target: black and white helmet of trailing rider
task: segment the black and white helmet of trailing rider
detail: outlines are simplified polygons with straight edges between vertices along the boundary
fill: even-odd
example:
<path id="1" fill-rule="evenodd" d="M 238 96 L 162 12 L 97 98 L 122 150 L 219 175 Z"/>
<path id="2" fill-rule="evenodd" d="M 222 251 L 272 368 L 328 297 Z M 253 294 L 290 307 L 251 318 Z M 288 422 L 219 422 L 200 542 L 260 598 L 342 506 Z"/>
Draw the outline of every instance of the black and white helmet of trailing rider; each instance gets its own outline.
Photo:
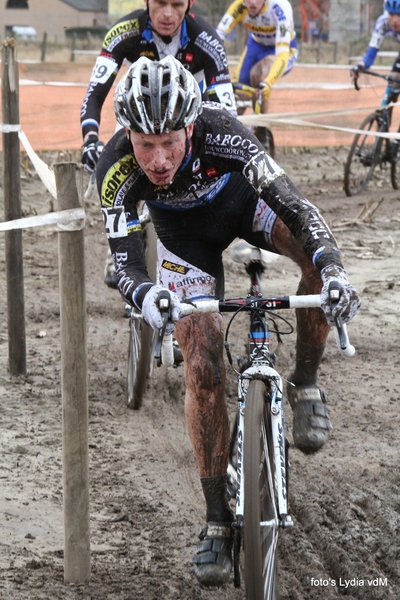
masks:
<path id="1" fill-rule="evenodd" d="M 117 121 L 125 128 L 147 134 L 161 134 L 185 128 L 196 120 L 202 109 L 202 99 L 199 87 L 192 74 L 184 68 L 182 63 L 169 54 L 160 61 L 152 61 L 145 57 L 141 57 L 131 66 L 126 74 L 120 81 L 114 96 L 114 108 Z"/>

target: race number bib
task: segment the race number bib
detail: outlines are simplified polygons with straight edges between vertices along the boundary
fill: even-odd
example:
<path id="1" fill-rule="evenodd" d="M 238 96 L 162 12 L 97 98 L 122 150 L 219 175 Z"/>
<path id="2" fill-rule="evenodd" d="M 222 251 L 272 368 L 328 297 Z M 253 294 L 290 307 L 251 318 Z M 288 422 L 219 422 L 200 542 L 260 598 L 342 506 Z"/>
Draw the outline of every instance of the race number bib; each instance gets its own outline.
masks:
<path id="1" fill-rule="evenodd" d="M 105 226 L 107 238 L 115 238 L 126 237 L 128 234 L 126 218 L 125 211 L 123 206 L 114 206 L 112 207 L 104 207 L 100 210 L 102 210 L 103 218 Z"/>
<path id="2" fill-rule="evenodd" d="M 90 82 L 101 83 L 101 84 L 105 83 L 114 72 L 117 71 L 117 67 L 116 63 L 112 60 L 103 56 L 99 56 L 96 61 L 95 65 L 92 72 Z"/>

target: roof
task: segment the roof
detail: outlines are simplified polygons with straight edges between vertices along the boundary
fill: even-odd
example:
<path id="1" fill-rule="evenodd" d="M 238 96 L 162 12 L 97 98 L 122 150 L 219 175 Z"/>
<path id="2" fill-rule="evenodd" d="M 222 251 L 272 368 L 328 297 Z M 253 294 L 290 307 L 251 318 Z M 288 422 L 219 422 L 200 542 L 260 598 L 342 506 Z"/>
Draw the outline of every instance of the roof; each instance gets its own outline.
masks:
<path id="1" fill-rule="evenodd" d="M 103 12 L 108 12 L 108 0 L 60 0 L 63 2 L 76 9 L 80 11 Z"/>

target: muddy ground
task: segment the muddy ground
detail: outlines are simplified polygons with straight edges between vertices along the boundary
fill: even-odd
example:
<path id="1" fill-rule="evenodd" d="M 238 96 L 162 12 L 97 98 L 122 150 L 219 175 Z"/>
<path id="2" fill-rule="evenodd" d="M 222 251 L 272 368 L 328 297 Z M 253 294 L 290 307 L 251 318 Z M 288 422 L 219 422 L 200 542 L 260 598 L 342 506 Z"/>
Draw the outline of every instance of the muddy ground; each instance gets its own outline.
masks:
<path id="1" fill-rule="evenodd" d="M 182 367 L 156 369 L 141 411 L 126 408 L 125 390 L 128 326 L 118 294 L 103 285 L 103 266 L 107 246 L 97 202 L 87 202 L 86 269 L 89 385 L 89 427 L 92 577 L 88 585 L 65 585 L 63 579 L 63 536 L 60 354 L 57 237 L 53 227 L 30 229 L 23 232 L 28 374 L 12 378 L 8 372 L 4 254 L 4 237 L 0 237 L 0 450 L 0 598 L 10 600 L 90 600 L 146 600 L 243 599 L 245 594 L 230 582 L 217 592 L 199 588 L 190 564 L 199 531 L 204 523 L 204 504 L 184 420 Z M 282 533 L 279 547 L 281 600 L 329 600 L 343 595 L 350 599 L 397 600 L 400 596 L 400 526 L 399 415 L 400 398 L 398 301 L 399 297 L 400 193 L 391 189 L 387 173 L 380 176 L 361 197 L 347 199 L 342 190 L 343 166 L 347 148 L 310 149 L 278 150 L 277 158 L 305 195 L 319 207 L 336 234 L 350 278 L 362 295 L 362 308 L 348 329 L 358 353 L 350 360 L 338 356 L 332 336 L 320 370 L 320 384 L 326 392 L 334 430 L 324 449 L 310 458 L 291 448 L 290 508 L 295 525 L 292 531 Z M 24 215 L 49 212 L 52 200 L 27 162 L 22 181 Z M 264 287 L 273 293 L 295 293 L 299 272 L 291 262 L 282 258 L 268 266 Z M 242 295 L 247 291 L 245 277 L 226 253 L 227 294 Z M 293 361 L 294 335 L 285 339 L 279 368 L 288 377 Z M 233 373 L 226 391 L 230 409 L 235 410 Z M 60 158 L 54 154 L 45 154 L 48 164 Z M 291 441 L 291 414 L 288 409 L 288 436 Z"/>

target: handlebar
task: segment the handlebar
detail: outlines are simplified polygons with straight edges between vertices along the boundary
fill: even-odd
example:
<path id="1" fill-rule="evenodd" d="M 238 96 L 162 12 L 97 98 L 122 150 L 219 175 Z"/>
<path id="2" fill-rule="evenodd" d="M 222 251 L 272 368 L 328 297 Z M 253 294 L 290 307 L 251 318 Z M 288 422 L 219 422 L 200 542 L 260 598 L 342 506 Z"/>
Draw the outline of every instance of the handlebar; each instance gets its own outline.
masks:
<path id="1" fill-rule="evenodd" d="M 217 313 L 231 313 L 240 310 L 249 311 L 256 309 L 271 311 L 284 309 L 321 307 L 321 297 L 318 293 L 314 295 L 280 296 L 272 297 L 250 297 L 237 299 L 219 300 L 209 299 L 180 303 L 180 313 L 181 317 L 194 314 Z M 164 336 L 166 323 L 170 315 L 169 307 L 162 309 L 160 305 L 160 311 L 163 315 L 164 323 L 163 328 L 159 329 L 155 356 L 159 362 L 167 366 L 173 365 L 172 335 L 170 341 L 166 340 Z M 346 325 L 342 322 L 341 318 L 337 318 L 334 330 L 336 342 L 340 353 L 347 358 L 355 355 L 355 348 L 350 344 Z M 340 293 L 340 286 L 330 283 L 330 290 L 331 302 L 335 304 L 339 301 Z M 165 300 L 163 295 L 163 305 Z"/>
<path id="2" fill-rule="evenodd" d="M 381 73 L 375 72 L 365 68 L 358 66 L 357 69 L 357 75 L 353 79 L 353 83 L 356 90 L 359 91 L 360 89 L 358 82 L 358 74 L 364 74 L 369 75 L 383 79 L 389 84 L 396 84 L 399 88 L 400 93 L 400 80 L 393 77 L 389 75 L 385 75 Z"/>

